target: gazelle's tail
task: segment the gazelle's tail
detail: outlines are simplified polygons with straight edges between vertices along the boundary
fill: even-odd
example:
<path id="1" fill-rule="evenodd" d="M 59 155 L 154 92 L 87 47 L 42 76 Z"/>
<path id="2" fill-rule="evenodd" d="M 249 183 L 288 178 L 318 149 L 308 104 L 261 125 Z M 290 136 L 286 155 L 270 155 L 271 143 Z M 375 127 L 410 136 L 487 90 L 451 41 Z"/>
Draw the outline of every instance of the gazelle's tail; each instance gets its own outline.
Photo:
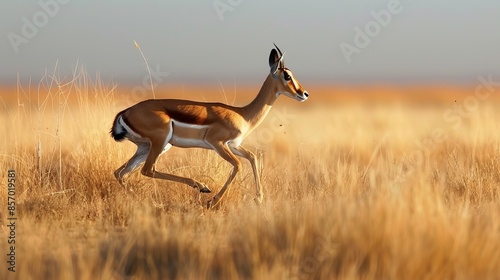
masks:
<path id="1" fill-rule="evenodd" d="M 117 114 L 113 122 L 112 129 L 111 127 L 110 133 L 112 137 L 113 137 L 115 141 L 121 141 L 125 139 L 126 137 L 127 132 L 125 128 L 121 123 L 123 121 L 125 121 L 122 115 L 124 111 L 121 111 L 121 112 Z"/>

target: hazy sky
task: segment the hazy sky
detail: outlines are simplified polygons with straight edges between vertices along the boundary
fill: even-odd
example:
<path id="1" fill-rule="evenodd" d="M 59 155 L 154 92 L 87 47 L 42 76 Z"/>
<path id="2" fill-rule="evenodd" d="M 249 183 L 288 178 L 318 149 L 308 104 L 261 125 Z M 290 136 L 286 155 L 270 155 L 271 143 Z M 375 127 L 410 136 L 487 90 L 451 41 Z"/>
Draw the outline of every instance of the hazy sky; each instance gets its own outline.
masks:
<path id="1" fill-rule="evenodd" d="M 139 83 L 147 73 L 139 50 L 134 47 L 133 40 L 138 42 L 153 71 L 158 71 L 161 83 L 200 81 L 216 83 L 220 80 L 241 83 L 262 82 L 268 72 L 267 60 L 274 41 L 286 53 L 286 62 L 300 81 L 341 83 L 364 82 L 452 82 L 473 83 L 478 75 L 492 74 L 500 80 L 500 1 L 433 0 L 283 1 L 217 0 L 201 1 L 136 1 L 60 0 L 14 1 L 1 1 L 0 8 L 1 41 L 0 81 L 6 82 L 15 81 L 18 73 L 22 81 L 38 81 L 46 70 L 51 72 L 57 61 L 59 77 L 69 77 L 76 65 L 83 66 L 91 78 L 98 72 L 102 80 L 119 83 Z"/>

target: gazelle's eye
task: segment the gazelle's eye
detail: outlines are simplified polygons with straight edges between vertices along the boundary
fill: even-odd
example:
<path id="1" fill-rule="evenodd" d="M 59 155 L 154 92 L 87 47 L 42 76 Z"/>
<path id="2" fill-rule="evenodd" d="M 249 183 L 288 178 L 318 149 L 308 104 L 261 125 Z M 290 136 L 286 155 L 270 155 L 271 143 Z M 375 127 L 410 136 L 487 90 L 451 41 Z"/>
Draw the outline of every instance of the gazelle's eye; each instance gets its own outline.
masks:
<path id="1" fill-rule="evenodd" d="M 284 79 L 287 81 L 291 80 L 291 77 L 286 71 L 282 73 L 284 73 Z"/>

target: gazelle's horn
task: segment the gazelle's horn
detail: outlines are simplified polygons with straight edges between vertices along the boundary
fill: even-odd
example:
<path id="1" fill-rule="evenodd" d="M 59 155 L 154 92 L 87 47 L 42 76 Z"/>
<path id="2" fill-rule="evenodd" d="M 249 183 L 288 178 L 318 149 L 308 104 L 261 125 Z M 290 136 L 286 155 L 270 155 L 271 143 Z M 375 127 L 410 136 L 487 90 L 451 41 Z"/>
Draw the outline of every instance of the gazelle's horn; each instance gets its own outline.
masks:
<path id="1" fill-rule="evenodd" d="M 277 50 L 281 58 L 281 56 L 283 56 L 282 52 L 281 51 L 274 42 L 273 44 Z"/>
<path id="2" fill-rule="evenodd" d="M 283 60 L 284 54 L 287 52 L 283 53 L 282 53 L 278 46 L 274 43 L 273 44 L 277 50 L 280 57 L 279 58 L 278 64 L 278 68 L 285 68 L 284 62 Z"/>
<path id="3" fill-rule="evenodd" d="M 280 68 L 285 68 L 283 59 L 285 54 L 286 54 L 286 50 L 280 57 L 278 63 L 280 66 Z"/>

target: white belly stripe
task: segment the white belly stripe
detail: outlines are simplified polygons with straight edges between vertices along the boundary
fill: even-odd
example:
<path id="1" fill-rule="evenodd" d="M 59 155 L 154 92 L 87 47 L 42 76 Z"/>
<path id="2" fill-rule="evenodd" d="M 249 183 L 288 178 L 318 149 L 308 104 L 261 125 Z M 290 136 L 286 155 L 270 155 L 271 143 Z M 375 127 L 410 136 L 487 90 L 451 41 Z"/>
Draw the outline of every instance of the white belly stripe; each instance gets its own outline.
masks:
<path id="1" fill-rule="evenodd" d="M 169 141 L 173 146 L 186 147 L 197 147 L 201 148 L 212 149 L 211 145 L 205 142 L 204 138 L 185 138 L 178 136 L 175 132 L 177 126 L 183 129 L 191 130 L 204 130 L 210 127 L 207 125 L 199 125 L 183 123 L 176 120 L 171 120 L 172 127 L 172 131 L 173 135 Z"/>

